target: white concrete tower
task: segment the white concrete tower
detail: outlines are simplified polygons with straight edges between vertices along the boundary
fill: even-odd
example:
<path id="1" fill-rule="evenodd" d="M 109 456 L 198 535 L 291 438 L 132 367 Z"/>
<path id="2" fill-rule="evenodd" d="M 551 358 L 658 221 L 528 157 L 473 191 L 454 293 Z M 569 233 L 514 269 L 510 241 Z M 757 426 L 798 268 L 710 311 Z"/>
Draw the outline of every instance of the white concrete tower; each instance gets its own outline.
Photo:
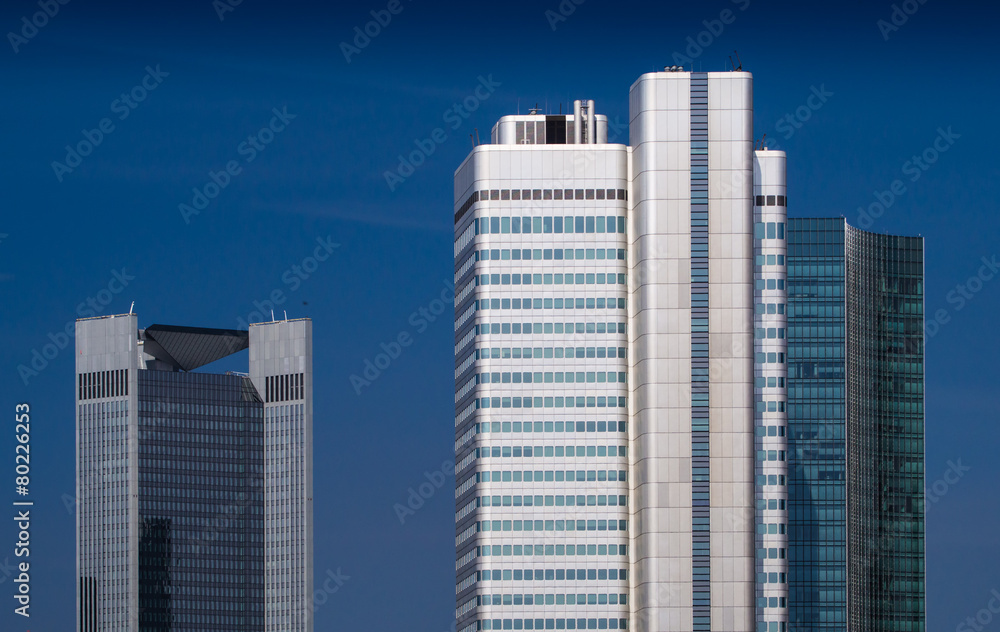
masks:
<path id="1" fill-rule="evenodd" d="M 762 150 L 755 152 L 754 210 L 755 286 L 755 358 L 756 508 L 756 616 L 759 631 L 785 632 L 788 620 L 787 547 L 788 538 L 787 483 L 788 478 L 787 427 L 787 357 L 786 219 L 787 215 L 786 176 L 786 155 L 783 151 Z"/>
<path id="2" fill-rule="evenodd" d="M 632 203 L 629 234 L 632 295 L 630 305 L 631 378 L 632 600 L 633 629 L 749 632 L 754 629 L 754 494 L 753 337 L 752 78 L 747 72 L 699 73 L 668 71 L 645 74 L 632 86 L 630 97 L 630 144 L 632 148 Z"/>
<path id="3" fill-rule="evenodd" d="M 458 630 L 627 629 L 628 597 L 627 273 L 628 147 L 607 143 L 607 117 L 595 115 L 593 101 L 577 101 L 573 115 L 504 116 L 493 129 L 493 144 L 477 146 L 455 173 L 456 391 L 456 598 Z"/>

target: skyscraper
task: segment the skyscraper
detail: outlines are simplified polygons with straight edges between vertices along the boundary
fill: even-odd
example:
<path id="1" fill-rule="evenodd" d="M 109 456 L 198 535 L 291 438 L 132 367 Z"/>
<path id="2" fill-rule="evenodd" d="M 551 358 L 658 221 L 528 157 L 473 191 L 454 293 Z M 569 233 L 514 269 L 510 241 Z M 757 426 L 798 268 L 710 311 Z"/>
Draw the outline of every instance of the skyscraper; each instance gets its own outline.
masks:
<path id="1" fill-rule="evenodd" d="M 313 472 L 312 439 L 313 402 L 312 357 L 312 321 L 307 319 L 251 324 L 249 329 L 250 377 L 262 396 L 264 419 L 264 488 L 266 562 L 265 566 L 266 630 L 277 632 L 310 632 L 313 628 Z"/>
<path id="2" fill-rule="evenodd" d="M 77 320 L 76 340 L 78 631 L 83 632 L 106 630 L 310 630 L 311 620 L 311 582 L 288 580 L 288 569 L 311 569 L 311 512 L 274 500 L 275 485 L 283 498 L 312 497 L 305 471 L 311 464 L 311 378 L 309 321 L 266 323 L 247 331 L 154 325 L 139 331 L 135 314 Z M 295 401 L 300 401 L 299 421 L 290 413 L 269 414 L 276 392 L 286 397 L 288 389 L 268 390 L 272 383 L 284 381 L 281 363 L 266 362 L 280 355 L 260 341 L 283 339 L 281 352 L 300 373 Z M 251 363 L 256 375 L 196 373 L 194 369 L 251 346 L 265 348 Z M 283 588 L 296 612 L 286 613 L 266 597 L 274 586 Z M 285 459 L 283 448 L 296 456 Z"/>
<path id="3" fill-rule="evenodd" d="M 788 250 L 789 307 L 788 394 L 789 471 L 790 623 L 792 630 L 869 631 L 925 629 L 923 345 L 923 238 L 873 234 L 851 227 L 842 219 L 789 219 Z"/>
<path id="4" fill-rule="evenodd" d="M 458 630 L 537 629 L 607 629 L 786 632 L 789 628 L 789 558 L 788 315 L 785 153 L 753 147 L 752 80 L 747 72 L 693 73 L 673 67 L 639 77 L 630 92 L 630 145 L 608 144 L 606 118 L 596 114 L 593 101 L 576 101 L 573 114 L 504 116 L 493 129 L 492 144 L 477 146 L 455 173 L 456 389 L 456 584 Z"/>

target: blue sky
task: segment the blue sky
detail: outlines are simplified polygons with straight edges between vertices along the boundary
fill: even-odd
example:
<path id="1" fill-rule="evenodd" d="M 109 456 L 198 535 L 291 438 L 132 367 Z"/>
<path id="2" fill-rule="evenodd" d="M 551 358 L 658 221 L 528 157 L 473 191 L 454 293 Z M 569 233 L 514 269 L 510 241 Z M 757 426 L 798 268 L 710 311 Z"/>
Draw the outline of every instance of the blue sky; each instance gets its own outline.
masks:
<path id="1" fill-rule="evenodd" d="M 537 104 L 553 113 L 578 98 L 595 99 L 598 112 L 626 124 L 629 86 L 641 74 L 679 61 L 700 70 L 724 70 L 734 48 L 755 78 L 755 131 L 789 153 L 790 215 L 846 216 L 852 224 L 867 223 L 858 209 L 893 198 L 869 230 L 926 236 L 926 313 L 943 321 L 927 342 L 927 483 L 939 483 L 928 513 L 928 629 L 951 630 L 986 606 L 999 582 L 997 424 L 1000 418 L 996 395 L 1000 282 L 968 282 L 1000 252 L 996 104 L 1000 100 L 994 51 L 996 10 L 971 2 L 901 3 L 892 31 L 892 2 L 820 4 L 755 0 L 673 3 L 560 2 L 436 3 L 402 0 L 379 33 L 345 59 L 344 47 L 389 2 L 322 4 L 244 0 L 219 16 L 213 0 L 148 3 L 70 1 L 28 38 L 21 18 L 40 12 L 37 2 L 11 0 L 0 7 L 0 32 L 20 34 L 0 44 L 0 73 L 6 85 L 0 107 L 4 138 L 0 251 L 2 410 L 26 400 L 33 408 L 32 630 L 73 629 L 74 517 L 64 504 L 74 491 L 73 341 L 32 376 L 18 372 L 94 300 L 101 314 L 126 312 L 133 300 L 141 322 L 236 327 L 273 296 L 281 298 L 275 313 L 315 319 L 316 576 L 338 569 L 351 579 L 316 612 L 317 631 L 357 627 L 445 632 L 453 616 L 453 499 L 451 479 L 401 525 L 393 508 L 453 455 L 453 335 L 450 312 L 434 317 L 435 301 L 452 276 L 452 173 L 471 148 L 469 133 L 485 139 L 497 118 Z M 359 395 L 349 379 L 403 332 L 414 341 Z M 0 516 L 0 594 L 10 594 L 14 527 Z M 384 176 L 422 143 L 435 151 L 391 190 Z M 198 213 L 184 217 L 178 207 L 191 202 L 230 166 L 229 180 Z M 484 79 L 494 88 L 466 118 L 455 110 Z M 67 147 L 98 136 L 101 142 L 67 173 Z M 2 629 L 28 628 L 10 607 L 0 608 Z M 314 268 L 317 240 L 339 244 Z M 950 463 L 969 468 L 953 483 L 943 482 Z M 211 368 L 238 368 L 248 362 L 244 353 Z M 13 456 L 12 431 L 0 443 Z"/>

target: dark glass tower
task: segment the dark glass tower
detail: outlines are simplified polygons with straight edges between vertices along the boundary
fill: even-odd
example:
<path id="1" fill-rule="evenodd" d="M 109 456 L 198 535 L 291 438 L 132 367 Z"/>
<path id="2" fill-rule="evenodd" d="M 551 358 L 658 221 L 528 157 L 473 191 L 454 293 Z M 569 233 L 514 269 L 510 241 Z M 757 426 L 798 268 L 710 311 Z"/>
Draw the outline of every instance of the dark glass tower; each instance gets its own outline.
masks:
<path id="1" fill-rule="evenodd" d="M 789 599 L 791 631 L 925 631 L 924 531 L 923 304 L 923 238 L 872 234 L 847 226 L 843 219 L 788 219 L 788 254 Z"/>
<path id="2" fill-rule="evenodd" d="M 134 313 L 79 320 L 76 326 L 78 632 L 218 631 L 223 632 L 310 632 L 312 628 L 312 464 L 311 441 L 312 399 L 311 321 L 304 319 L 254 324 L 249 331 L 154 325 L 139 331 Z M 193 372 L 203 366 L 249 347 L 250 374 Z"/>
<path id="3" fill-rule="evenodd" d="M 138 373 L 139 503 L 139 629 L 146 631 L 204 629 L 259 631 L 264 630 L 263 451 L 263 404 L 248 376 L 142 370 Z"/>

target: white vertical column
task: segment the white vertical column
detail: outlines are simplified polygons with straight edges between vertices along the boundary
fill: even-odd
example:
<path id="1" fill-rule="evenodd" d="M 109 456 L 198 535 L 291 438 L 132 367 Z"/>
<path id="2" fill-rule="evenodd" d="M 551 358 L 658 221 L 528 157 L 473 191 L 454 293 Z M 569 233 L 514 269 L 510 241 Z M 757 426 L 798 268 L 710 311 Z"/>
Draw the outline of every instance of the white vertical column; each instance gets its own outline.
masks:
<path id="1" fill-rule="evenodd" d="M 787 360 L 786 216 L 786 154 L 781 151 L 755 151 L 755 348 L 758 359 L 755 370 L 757 536 L 756 543 L 757 600 L 756 616 L 759 628 L 772 632 L 784 632 L 788 622 L 787 557 L 787 476 L 788 472 L 786 390 Z"/>

